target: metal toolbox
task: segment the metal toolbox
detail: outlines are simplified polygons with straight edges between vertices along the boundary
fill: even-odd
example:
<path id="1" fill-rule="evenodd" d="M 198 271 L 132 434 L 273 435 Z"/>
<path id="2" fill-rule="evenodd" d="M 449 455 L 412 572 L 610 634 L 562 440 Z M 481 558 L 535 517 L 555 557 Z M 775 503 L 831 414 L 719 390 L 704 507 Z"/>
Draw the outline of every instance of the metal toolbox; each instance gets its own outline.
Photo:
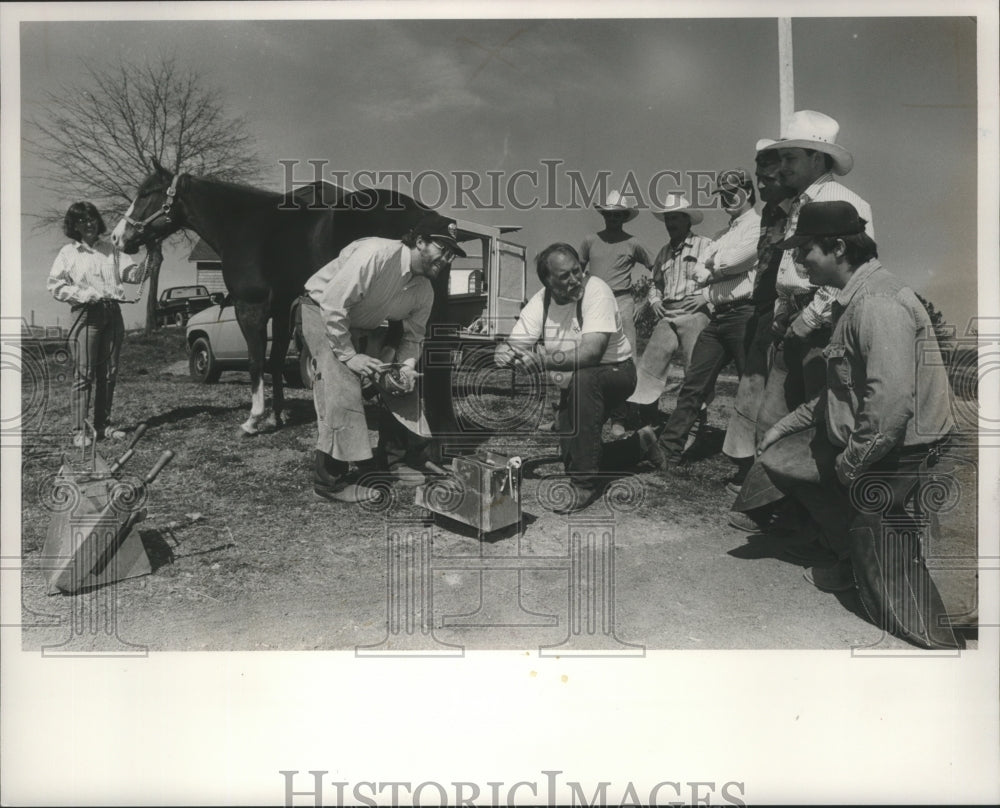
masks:
<path id="1" fill-rule="evenodd" d="M 436 478 L 416 488 L 415 502 L 418 506 L 473 527 L 482 535 L 490 533 L 521 521 L 521 458 L 510 457 L 489 451 L 481 451 L 474 454 L 455 458 L 449 475 Z"/>

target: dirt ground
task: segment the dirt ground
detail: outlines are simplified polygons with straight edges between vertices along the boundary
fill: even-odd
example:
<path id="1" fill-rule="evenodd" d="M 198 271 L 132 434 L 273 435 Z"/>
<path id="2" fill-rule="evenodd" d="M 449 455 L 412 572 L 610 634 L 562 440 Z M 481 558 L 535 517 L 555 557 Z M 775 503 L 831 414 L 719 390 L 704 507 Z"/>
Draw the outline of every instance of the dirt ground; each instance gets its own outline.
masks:
<path id="1" fill-rule="evenodd" d="M 735 388 L 735 378 L 721 378 L 707 433 L 689 464 L 667 478 L 648 471 L 619 481 L 611 505 L 603 500 L 569 520 L 550 512 L 556 463 L 538 464 L 522 481 L 523 523 L 481 542 L 472 529 L 440 518 L 430 525 L 413 501 L 413 489 L 397 483 L 382 510 L 320 501 L 311 493 L 309 463 L 316 431 L 310 392 L 288 389 L 288 423 L 282 430 L 247 439 L 237 433 L 250 405 L 246 373 L 225 373 L 217 386 L 196 385 L 187 376 L 181 331 L 169 328 L 148 339 L 131 334 L 126 343 L 116 401 L 116 421 L 127 430 L 144 420 L 150 427 L 125 471 L 134 479 L 147 471 L 165 447 L 177 455 L 153 485 L 140 531 L 153 573 L 78 595 L 48 595 L 38 558 L 51 512 L 45 488 L 68 446 L 68 381 L 59 381 L 60 359 L 50 354 L 23 397 L 39 414 L 22 450 L 23 648 L 51 653 L 101 651 L 121 654 L 189 650 L 335 649 L 371 653 L 459 654 L 464 649 L 543 648 L 543 653 L 637 655 L 648 649 L 860 649 L 865 653 L 894 653 L 912 646 L 883 634 L 860 615 L 856 596 L 821 593 L 803 579 L 803 567 L 780 560 L 774 539 L 740 532 L 725 524 L 732 498 L 724 486 L 733 468 L 719 452 Z M 944 545 L 930 552 L 929 566 L 953 615 L 975 610 L 976 456 L 966 449 L 955 462 L 961 497 L 942 518 Z M 528 458 L 552 458 L 556 444 L 551 438 L 528 445 L 522 439 L 491 442 L 491 449 Z M 668 394 L 660 405 L 668 412 L 674 401 Z"/>

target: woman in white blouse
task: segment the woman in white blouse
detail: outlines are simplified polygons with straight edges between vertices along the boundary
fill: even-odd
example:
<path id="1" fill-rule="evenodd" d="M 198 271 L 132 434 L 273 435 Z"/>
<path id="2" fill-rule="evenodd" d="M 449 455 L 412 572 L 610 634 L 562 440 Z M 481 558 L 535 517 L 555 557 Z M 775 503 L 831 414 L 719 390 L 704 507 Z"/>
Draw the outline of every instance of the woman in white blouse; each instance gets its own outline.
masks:
<path id="1" fill-rule="evenodd" d="M 136 264 L 130 256 L 122 254 L 101 236 L 108 230 L 95 205 L 88 202 L 77 202 L 70 206 L 64 218 L 63 231 L 72 241 L 60 250 L 50 271 L 47 287 L 55 299 L 70 304 L 73 321 L 68 336 L 74 362 L 74 378 L 71 397 L 72 416 L 75 432 L 74 445 L 84 447 L 90 444 L 84 422 L 90 412 L 93 391 L 93 423 L 98 438 L 123 439 L 126 433 L 111 426 L 111 412 L 120 351 L 124 335 L 124 325 L 119 303 L 125 300 L 123 283 L 141 283 L 145 277 L 145 268 Z"/>

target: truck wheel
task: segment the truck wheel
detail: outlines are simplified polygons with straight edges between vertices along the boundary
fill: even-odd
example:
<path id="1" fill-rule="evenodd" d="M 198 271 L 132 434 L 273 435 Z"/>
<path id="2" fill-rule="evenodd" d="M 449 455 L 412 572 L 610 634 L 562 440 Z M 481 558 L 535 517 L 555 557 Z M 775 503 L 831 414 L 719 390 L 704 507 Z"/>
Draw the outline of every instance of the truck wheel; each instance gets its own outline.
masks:
<path id="1" fill-rule="evenodd" d="M 210 384 L 217 383 L 221 375 L 221 371 L 212 351 L 209 341 L 205 337 L 200 337 L 192 344 L 189 362 L 189 373 L 192 379 L 199 383 Z"/>
<path id="2" fill-rule="evenodd" d="M 313 367 L 311 355 L 308 347 L 304 341 L 300 345 L 298 370 L 301 386 L 307 389 L 312 389 L 314 385 Z"/>
<path id="3" fill-rule="evenodd" d="M 283 375 L 288 386 L 308 389 L 312 389 L 313 383 L 312 365 L 307 346 L 303 343 L 300 349 L 299 356 L 294 364 L 286 364 Z"/>

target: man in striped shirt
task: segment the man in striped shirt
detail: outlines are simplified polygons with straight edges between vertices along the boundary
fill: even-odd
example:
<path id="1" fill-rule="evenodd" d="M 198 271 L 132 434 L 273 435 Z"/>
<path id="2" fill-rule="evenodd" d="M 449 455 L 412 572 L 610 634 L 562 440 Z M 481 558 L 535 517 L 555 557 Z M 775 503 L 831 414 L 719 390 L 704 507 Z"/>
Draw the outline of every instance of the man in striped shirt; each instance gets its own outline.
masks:
<path id="1" fill-rule="evenodd" d="M 703 295 L 712 308 L 711 319 L 698 338 L 674 409 L 659 438 L 660 457 L 655 459 L 661 468 L 678 463 L 685 446 L 685 440 L 703 405 L 713 393 L 717 376 L 730 361 L 735 361 L 738 375 L 742 375 L 746 355 L 744 343 L 747 325 L 754 312 L 752 300 L 761 216 L 754 210 L 755 198 L 753 175 L 742 168 L 720 172 L 716 190 L 722 205 L 730 217 L 729 226 L 711 244 L 706 253 L 704 266 L 695 271 L 695 282 L 703 286 Z"/>
<path id="2" fill-rule="evenodd" d="M 711 239 L 693 233 L 690 228 L 703 220 L 703 213 L 692 208 L 682 194 L 669 194 L 662 209 L 653 212 L 663 222 L 669 236 L 669 242 L 661 248 L 653 263 L 653 276 L 646 301 L 658 319 L 639 362 L 636 389 L 627 401 L 637 405 L 655 408 L 664 390 L 670 362 L 678 348 L 682 351 L 686 370 L 699 335 L 709 321 L 708 307 L 701 288 L 695 279 L 696 271 L 704 265 L 704 258 L 711 243 Z"/>
<path id="3" fill-rule="evenodd" d="M 792 251 L 785 251 L 779 264 L 776 288 L 778 294 L 772 326 L 773 335 L 779 344 L 774 357 L 762 405 L 758 415 L 757 433 L 762 434 L 788 412 L 817 394 L 825 384 L 825 365 L 821 352 L 828 342 L 832 327 L 832 304 L 838 290 L 810 283 L 805 268 L 795 262 Z M 780 139 L 768 147 L 776 151 L 781 162 L 780 175 L 782 182 L 795 193 L 789 213 L 785 236 L 794 232 L 801 206 L 811 202 L 844 201 L 851 203 L 866 222 L 865 231 L 874 240 L 871 206 L 855 193 L 834 180 L 834 175 L 845 176 L 853 167 L 853 156 L 836 142 L 840 126 L 833 118 L 810 109 L 794 112 Z"/>

